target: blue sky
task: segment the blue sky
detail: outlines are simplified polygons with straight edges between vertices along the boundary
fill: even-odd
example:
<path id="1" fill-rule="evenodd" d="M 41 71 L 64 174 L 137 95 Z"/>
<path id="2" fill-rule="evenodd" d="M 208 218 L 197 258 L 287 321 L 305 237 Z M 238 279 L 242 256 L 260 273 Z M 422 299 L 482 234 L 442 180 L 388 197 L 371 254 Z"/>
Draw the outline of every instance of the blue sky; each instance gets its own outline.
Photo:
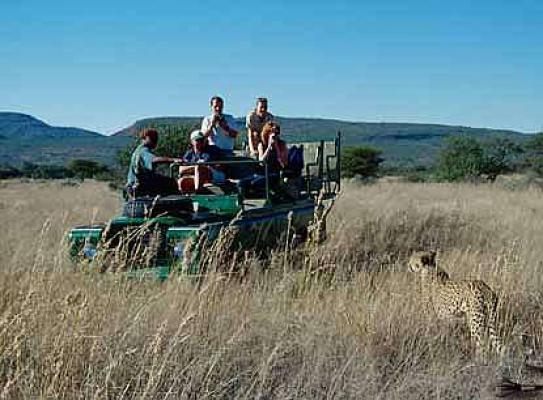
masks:
<path id="1" fill-rule="evenodd" d="M 55 125 L 82 127 L 109 134 L 143 117 L 170 115 L 202 115 L 208 113 L 208 98 L 217 93 L 226 98 L 226 112 L 241 116 L 249 110 L 256 96 L 269 96 L 271 111 L 278 115 L 334 118 L 357 121 L 418 122 L 515 129 L 528 132 L 543 130 L 543 1 L 431 1 L 343 1 L 178 1 L 48 1 L 8 0 L 2 3 L 0 15 L 0 110 L 27 112 Z"/>

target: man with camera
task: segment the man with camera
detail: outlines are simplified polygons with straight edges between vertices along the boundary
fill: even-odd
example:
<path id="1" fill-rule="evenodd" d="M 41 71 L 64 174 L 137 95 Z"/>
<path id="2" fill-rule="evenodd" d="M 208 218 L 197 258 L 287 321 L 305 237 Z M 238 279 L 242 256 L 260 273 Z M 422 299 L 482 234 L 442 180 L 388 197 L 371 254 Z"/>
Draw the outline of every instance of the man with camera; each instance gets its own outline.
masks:
<path id="1" fill-rule="evenodd" d="M 210 101 L 212 115 L 207 116 L 202 120 L 201 131 L 207 139 L 209 144 L 215 146 L 220 149 L 223 156 L 229 156 L 233 155 L 234 143 L 238 133 L 235 120 L 230 114 L 223 114 L 224 100 L 218 96 L 213 96 Z"/>

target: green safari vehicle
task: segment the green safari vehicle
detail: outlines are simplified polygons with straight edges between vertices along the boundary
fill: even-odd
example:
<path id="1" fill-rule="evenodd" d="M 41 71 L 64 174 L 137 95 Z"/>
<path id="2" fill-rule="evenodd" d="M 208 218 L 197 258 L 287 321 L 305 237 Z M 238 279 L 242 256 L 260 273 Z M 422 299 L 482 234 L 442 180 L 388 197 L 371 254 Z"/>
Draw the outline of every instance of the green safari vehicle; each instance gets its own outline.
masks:
<path id="1" fill-rule="evenodd" d="M 149 276 L 164 279 L 173 272 L 192 274 L 202 274 L 201 261 L 207 250 L 227 228 L 234 232 L 234 239 L 229 242 L 230 251 L 251 250 L 261 253 L 287 240 L 298 242 L 307 241 L 308 229 L 313 221 L 316 209 L 333 200 L 340 189 L 340 168 L 341 136 L 339 132 L 333 139 L 299 143 L 294 144 L 305 160 L 312 160 L 303 164 L 303 168 L 293 175 L 272 176 L 264 164 L 247 157 L 236 156 L 228 160 L 197 164 L 219 166 L 227 172 L 228 180 L 222 185 L 208 184 L 197 193 L 165 196 L 136 196 L 125 200 L 121 214 L 104 223 L 76 226 L 69 231 L 70 255 L 79 268 L 120 271 L 139 277 Z M 174 177 L 179 164 L 171 164 L 169 173 Z"/>

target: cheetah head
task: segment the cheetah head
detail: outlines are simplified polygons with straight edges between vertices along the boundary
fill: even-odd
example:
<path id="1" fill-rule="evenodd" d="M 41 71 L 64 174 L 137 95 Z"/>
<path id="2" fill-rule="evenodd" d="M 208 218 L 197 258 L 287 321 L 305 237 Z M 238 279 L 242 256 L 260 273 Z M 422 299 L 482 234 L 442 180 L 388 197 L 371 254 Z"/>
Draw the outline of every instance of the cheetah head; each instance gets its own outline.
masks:
<path id="1" fill-rule="evenodd" d="M 427 274 L 431 272 L 435 272 L 437 268 L 436 261 L 436 251 L 418 251 L 413 253 L 409 259 L 408 265 L 411 272 L 423 274 Z"/>

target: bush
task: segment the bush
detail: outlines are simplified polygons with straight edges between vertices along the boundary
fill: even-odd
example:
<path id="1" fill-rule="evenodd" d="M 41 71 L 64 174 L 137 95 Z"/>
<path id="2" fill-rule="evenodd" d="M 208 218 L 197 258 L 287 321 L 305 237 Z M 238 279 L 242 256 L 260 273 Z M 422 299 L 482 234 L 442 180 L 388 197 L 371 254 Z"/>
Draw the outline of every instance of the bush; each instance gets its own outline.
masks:
<path id="1" fill-rule="evenodd" d="M 543 132 L 540 132 L 532 137 L 532 138 L 525 143 L 524 148 L 525 156 L 522 162 L 522 166 L 525 168 L 535 172 L 538 175 L 543 175 Z"/>
<path id="2" fill-rule="evenodd" d="M 73 177 L 73 173 L 67 168 L 61 165 L 57 165 L 51 164 L 47 165 L 28 163 L 30 162 L 25 162 L 21 168 L 21 172 L 22 176 L 29 178 L 36 179 L 60 179 L 69 178 Z"/>
<path id="3" fill-rule="evenodd" d="M 159 140 L 157 148 L 154 152 L 157 156 L 179 157 L 183 155 L 190 145 L 190 131 L 194 128 L 187 125 L 165 125 L 151 125 L 144 128 L 155 128 L 159 133 Z M 132 152 L 140 143 L 140 139 L 135 139 L 133 143 L 118 153 L 117 160 L 119 166 L 123 175 L 129 166 Z"/>
<path id="4" fill-rule="evenodd" d="M 71 172 L 72 176 L 81 179 L 94 178 L 99 176 L 103 177 L 105 175 L 109 173 L 109 168 L 102 164 L 94 161 L 81 159 L 74 159 L 69 162 L 68 166 L 68 170 Z"/>
<path id="5" fill-rule="evenodd" d="M 16 178 L 22 176 L 22 173 L 16 168 L 12 166 L 8 165 L 1 164 L 0 167 L 0 179 L 5 179 Z"/>
<path id="6" fill-rule="evenodd" d="M 453 181 L 466 180 L 483 177 L 493 181 L 497 175 L 515 171 L 518 161 L 518 156 L 522 151 L 521 147 L 517 144 L 509 139 L 502 137 L 494 137 L 484 141 L 468 136 L 453 136 L 447 140 L 445 148 L 439 153 L 437 165 L 437 174 L 438 178 L 448 181 Z"/>
<path id="7" fill-rule="evenodd" d="M 349 147 L 343 151 L 341 165 L 342 163 L 342 172 L 344 177 L 353 177 L 357 175 L 364 177 L 373 177 L 377 176 L 380 164 L 384 160 L 380 157 L 382 151 L 371 147 L 361 146 Z"/>

